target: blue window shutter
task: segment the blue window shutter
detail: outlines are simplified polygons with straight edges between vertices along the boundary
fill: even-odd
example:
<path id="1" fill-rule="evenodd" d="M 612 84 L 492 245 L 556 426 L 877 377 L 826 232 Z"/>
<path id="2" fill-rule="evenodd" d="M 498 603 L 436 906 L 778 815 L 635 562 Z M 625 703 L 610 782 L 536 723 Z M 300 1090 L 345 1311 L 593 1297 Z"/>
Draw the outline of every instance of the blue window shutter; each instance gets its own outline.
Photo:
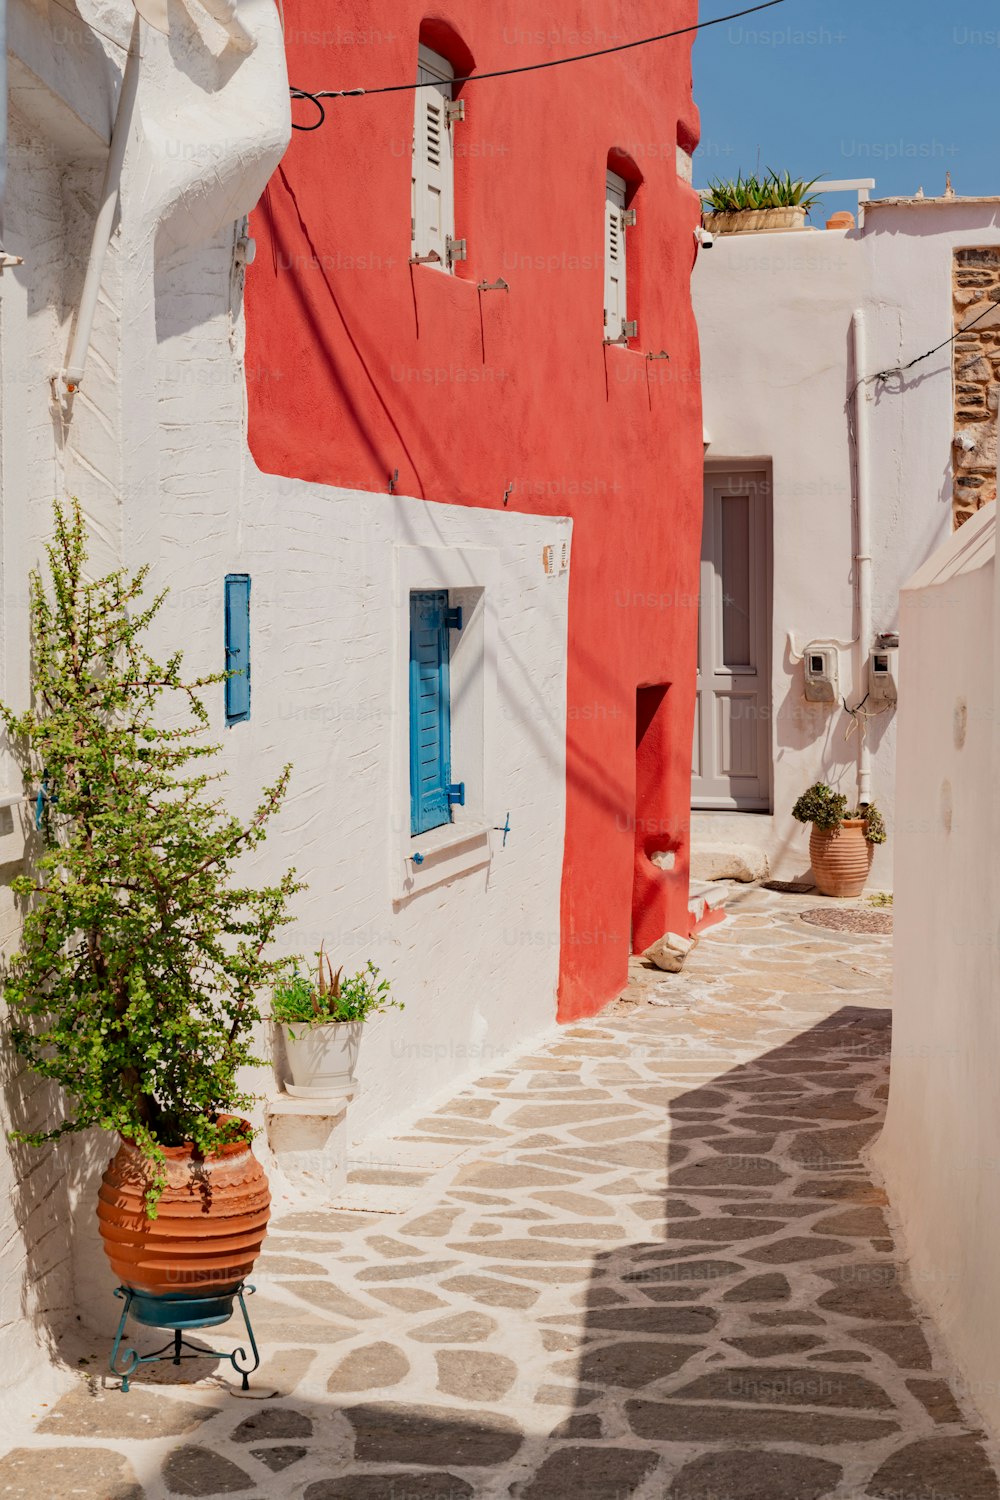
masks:
<path id="1" fill-rule="evenodd" d="M 416 835 L 450 822 L 450 702 L 448 596 L 446 591 L 413 591 L 410 596 L 410 738 L 411 834 Z"/>
<path id="2" fill-rule="evenodd" d="M 232 574 L 225 577 L 225 671 L 237 674 L 227 678 L 225 685 L 225 714 L 227 723 L 232 724 L 250 718 L 250 576 L 245 574 Z"/>

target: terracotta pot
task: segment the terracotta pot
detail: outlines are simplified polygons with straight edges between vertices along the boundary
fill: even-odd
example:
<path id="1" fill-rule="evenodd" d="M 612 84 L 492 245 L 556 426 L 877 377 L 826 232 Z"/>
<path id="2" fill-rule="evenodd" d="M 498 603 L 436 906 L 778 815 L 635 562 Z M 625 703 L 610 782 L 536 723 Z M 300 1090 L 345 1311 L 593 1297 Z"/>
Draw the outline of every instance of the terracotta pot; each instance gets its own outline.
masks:
<path id="1" fill-rule="evenodd" d="M 804 230 L 807 210 L 799 205 L 768 209 L 729 211 L 709 213 L 705 216 L 705 228 L 716 234 L 732 234 L 771 231 Z"/>
<path id="2" fill-rule="evenodd" d="M 810 858 L 817 888 L 821 894 L 837 897 L 855 897 L 861 894 L 868 878 L 874 848 L 865 837 L 866 822 L 860 818 L 843 821 L 839 829 L 827 830 L 812 826 L 810 838 Z"/>
<path id="3" fill-rule="evenodd" d="M 245 1141 L 226 1145 L 208 1157 L 196 1157 L 190 1145 L 166 1149 L 167 1182 L 154 1220 L 145 1215 L 144 1195 L 149 1181 L 149 1165 L 134 1144 L 125 1139 L 103 1175 L 98 1204 L 99 1228 L 111 1266 L 123 1285 L 155 1295 L 183 1292 L 191 1296 L 220 1296 L 234 1290 L 250 1272 L 262 1246 L 270 1214 L 270 1195 L 264 1170 Z"/>

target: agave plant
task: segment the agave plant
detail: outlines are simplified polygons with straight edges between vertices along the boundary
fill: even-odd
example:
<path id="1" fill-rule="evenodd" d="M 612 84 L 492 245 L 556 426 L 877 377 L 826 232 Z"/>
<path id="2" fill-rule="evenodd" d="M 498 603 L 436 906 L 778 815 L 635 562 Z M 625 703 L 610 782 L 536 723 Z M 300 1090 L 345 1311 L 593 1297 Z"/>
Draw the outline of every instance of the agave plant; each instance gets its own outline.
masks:
<path id="1" fill-rule="evenodd" d="M 703 207 L 710 212 L 738 212 L 798 206 L 810 210 L 822 195 L 809 192 L 821 179 L 817 177 L 809 181 L 793 179 L 788 171 L 780 175 L 769 168 L 762 177 L 753 172 L 744 177 L 740 172 L 735 179 L 717 179 L 710 182 L 703 196 Z"/>
<path id="2" fill-rule="evenodd" d="M 341 980 L 343 973 L 342 964 L 334 974 L 331 960 L 324 950 L 324 945 L 321 941 L 318 957 L 317 987 L 311 997 L 314 1014 L 318 1017 L 322 1015 L 335 1015 L 341 998 Z"/>

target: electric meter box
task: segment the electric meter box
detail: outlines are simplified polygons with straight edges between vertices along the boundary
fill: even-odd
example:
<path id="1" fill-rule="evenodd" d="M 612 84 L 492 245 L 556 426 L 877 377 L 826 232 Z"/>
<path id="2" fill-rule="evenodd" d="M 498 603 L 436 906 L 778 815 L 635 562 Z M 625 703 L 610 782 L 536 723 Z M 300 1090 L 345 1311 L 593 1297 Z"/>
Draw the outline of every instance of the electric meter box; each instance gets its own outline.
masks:
<path id="1" fill-rule="evenodd" d="M 869 702 L 875 705 L 895 704 L 897 700 L 898 686 L 898 644 L 883 644 L 880 639 L 869 655 Z"/>
<path id="2" fill-rule="evenodd" d="M 805 697 L 809 702 L 835 704 L 840 701 L 839 665 L 839 650 L 836 645 L 826 642 L 816 641 L 806 646 L 804 653 Z"/>

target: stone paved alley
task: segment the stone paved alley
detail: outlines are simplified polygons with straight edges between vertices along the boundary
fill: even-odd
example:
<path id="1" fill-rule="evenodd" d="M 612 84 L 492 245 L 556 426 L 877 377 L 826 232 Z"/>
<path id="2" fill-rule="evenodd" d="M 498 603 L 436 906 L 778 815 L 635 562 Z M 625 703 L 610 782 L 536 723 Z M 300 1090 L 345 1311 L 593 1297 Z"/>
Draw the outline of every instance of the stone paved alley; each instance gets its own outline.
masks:
<path id="1" fill-rule="evenodd" d="M 626 1500 L 811 1500 L 871 1496 L 894 1500 L 986 1500 L 1000 1493 L 987 1445 L 910 1293 L 879 1188 L 864 1160 L 888 1093 L 890 938 L 807 926 L 799 913 L 836 902 L 757 891 L 740 898 L 729 920 L 707 932 L 681 977 L 635 967 L 629 991 L 596 1021 L 561 1031 L 542 1050 L 504 1065 L 419 1124 L 399 1147 L 397 1168 L 357 1167 L 354 1180 L 389 1212 L 288 1212 L 277 1217 L 256 1277 L 255 1322 L 267 1362 L 254 1383 L 280 1393 L 267 1400 L 235 1400 L 223 1376 L 141 1372 L 128 1396 L 102 1377 L 96 1357 L 67 1394 L 0 1461 L 0 1495 L 10 1500 L 162 1500 L 176 1496 L 277 1496 L 308 1500 Z"/>

